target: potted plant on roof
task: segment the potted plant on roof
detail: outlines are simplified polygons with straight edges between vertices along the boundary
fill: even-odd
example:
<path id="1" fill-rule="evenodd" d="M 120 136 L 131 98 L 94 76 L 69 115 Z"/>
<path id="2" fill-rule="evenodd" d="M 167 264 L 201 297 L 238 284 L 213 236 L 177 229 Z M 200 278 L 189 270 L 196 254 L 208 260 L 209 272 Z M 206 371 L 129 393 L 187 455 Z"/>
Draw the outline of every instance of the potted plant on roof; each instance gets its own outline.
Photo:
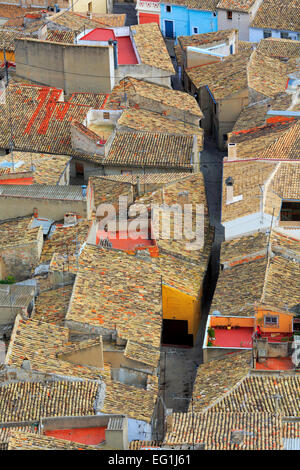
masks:
<path id="1" fill-rule="evenodd" d="M 209 342 L 215 341 L 215 332 L 214 328 L 210 327 L 208 329 Z"/>

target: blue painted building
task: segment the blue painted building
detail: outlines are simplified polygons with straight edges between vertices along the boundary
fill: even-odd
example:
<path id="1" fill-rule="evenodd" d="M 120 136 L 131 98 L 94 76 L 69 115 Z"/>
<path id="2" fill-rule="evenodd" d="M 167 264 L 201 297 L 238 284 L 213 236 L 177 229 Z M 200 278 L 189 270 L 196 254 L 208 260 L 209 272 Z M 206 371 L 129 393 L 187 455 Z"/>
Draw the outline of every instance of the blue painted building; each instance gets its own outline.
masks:
<path id="1" fill-rule="evenodd" d="M 217 31 L 217 11 L 213 8 L 217 2 L 213 0 L 199 1 L 196 2 L 188 0 L 184 1 L 180 0 L 180 4 L 175 0 L 175 2 L 171 0 L 171 3 L 161 3 L 161 29 L 163 36 L 171 38 L 176 38 L 179 36 L 184 36 L 212 32 Z M 199 8 L 203 3 L 203 8 L 210 6 L 211 10 L 199 9 L 196 9 L 196 5 Z"/>

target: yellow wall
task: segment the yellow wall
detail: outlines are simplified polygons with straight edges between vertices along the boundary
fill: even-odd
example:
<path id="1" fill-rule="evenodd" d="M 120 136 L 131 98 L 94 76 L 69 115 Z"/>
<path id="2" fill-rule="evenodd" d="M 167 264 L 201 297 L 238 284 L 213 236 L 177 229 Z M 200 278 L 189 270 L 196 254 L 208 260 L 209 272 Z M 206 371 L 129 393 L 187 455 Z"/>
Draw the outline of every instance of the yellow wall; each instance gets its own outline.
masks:
<path id="1" fill-rule="evenodd" d="M 260 327 L 262 332 L 274 332 L 278 333 L 279 332 L 287 333 L 293 331 L 293 315 L 288 313 L 278 312 L 265 308 L 259 307 L 256 315 L 256 319 L 257 323 Z M 264 326 L 264 315 L 279 315 L 279 326 L 274 327 L 268 326 Z"/>
<path id="2" fill-rule="evenodd" d="M 231 326 L 250 327 L 254 327 L 254 318 L 244 317 L 232 317 L 212 316 L 210 319 L 210 325 L 211 327 L 222 326 Z"/>
<path id="3" fill-rule="evenodd" d="M 162 287 L 163 315 L 163 319 L 174 320 L 184 320 L 188 321 L 188 333 L 194 335 L 194 341 L 199 327 L 201 315 L 201 301 L 202 291 L 198 299 L 170 286 L 163 284 Z"/>
<path id="4" fill-rule="evenodd" d="M 71 0 L 71 6 L 72 4 L 71 10 L 76 12 L 85 13 L 89 11 L 96 13 L 106 14 L 107 13 L 106 0 L 80 0 L 76 2 L 76 0 L 73 0 L 73 3 Z M 91 7 L 90 11 L 87 4 L 92 3 Z"/>
<path id="5" fill-rule="evenodd" d="M 6 51 L 6 60 L 8 61 L 15 62 L 15 56 L 14 52 L 12 52 Z M 4 60 L 4 55 L 3 50 L 0 50 L 0 62 L 3 62 Z"/>

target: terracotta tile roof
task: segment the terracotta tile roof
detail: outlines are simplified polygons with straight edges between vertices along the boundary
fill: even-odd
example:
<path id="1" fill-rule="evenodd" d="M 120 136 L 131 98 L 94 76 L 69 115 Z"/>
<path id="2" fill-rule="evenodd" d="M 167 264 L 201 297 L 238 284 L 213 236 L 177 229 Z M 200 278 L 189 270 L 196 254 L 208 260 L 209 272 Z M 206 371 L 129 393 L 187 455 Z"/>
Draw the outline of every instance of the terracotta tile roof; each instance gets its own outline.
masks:
<path id="1" fill-rule="evenodd" d="M 29 450 L 27 451 L 39 450 L 101 450 L 94 446 L 74 442 L 62 439 L 58 439 L 53 437 L 39 434 L 35 434 L 28 432 L 12 431 L 10 437 L 8 445 L 8 450 Z"/>
<path id="2" fill-rule="evenodd" d="M 300 406 L 298 398 L 300 383 L 300 377 L 296 375 L 277 377 L 279 376 L 251 376 L 247 377 L 236 387 L 228 395 L 224 397 L 213 406 L 210 411 L 215 412 L 224 411 L 228 412 L 243 413 L 253 412 L 272 413 L 276 413 L 276 402 L 275 395 L 280 395 L 277 411 L 279 415 L 288 416 L 300 416 Z"/>
<path id="3" fill-rule="evenodd" d="M 142 344 L 134 342 L 135 341 L 128 340 L 126 346 L 124 353 L 124 356 L 128 358 L 136 361 L 140 361 L 151 366 L 156 368 L 158 364 L 160 356 L 160 351 L 157 349 L 142 345 Z"/>
<path id="4" fill-rule="evenodd" d="M 249 53 L 253 50 L 255 43 L 252 42 L 239 40 L 238 43 L 238 52 L 241 53 L 245 52 Z"/>
<path id="5" fill-rule="evenodd" d="M 140 109 L 129 108 L 123 112 L 118 121 L 118 126 L 132 129 L 138 131 L 145 131 L 150 132 L 189 135 L 197 135 L 197 138 L 200 152 L 203 149 L 204 133 L 203 129 L 188 123 L 182 121 L 169 119 L 156 112 Z"/>
<path id="6" fill-rule="evenodd" d="M 229 269 L 225 269 L 220 272 L 211 307 L 211 313 L 215 310 L 220 311 L 222 315 L 245 316 L 254 316 L 254 306 L 260 299 L 263 292 L 266 268 L 266 257 L 261 256 L 256 260 L 236 264 Z"/>
<path id="7" fill-rule="evenodd" d="M 50 30 L 47 32 L 47 36 L 46 40 L 52 42 L 60 42 L 65 43 L 74 44 L 75 37 L 75 33 L 72 31 L 51 30 Z"/>
<path id="8" fill-rule="evenodd" d="M 300 198 L 300 189 L 298 184 L 300 175 L 300 164 L 295 162 L 281 162 L 278 167 L 278 169 L 273 178 L 269 189 L 270 191 L 276 193 L 279 197 L 284 199 L 299 200 Z"/>
<path id="9" fill-rule="evenodd" d="M 35 310 L 33 316 L 34 320 L 38 320 L 38 321 L 56 324 L 62 326 L 65 318 L 72 292 L 73 286 L 71 285 L 67 285 L 59 288 L 46 291 L 40 293 L 35 302 Z"/>
<path id="10" fill-rule="evenodd" d="M 235 11 L 244 12 L 250 12 L 250 11 L 256 0 L 220 0 L 218 4 L 217 3 L 217 8 Z"/>
<path id="11" fill-rule="evenodd" d="M 33 172 L 34 184 L 46 184 L 53 185 L 58 184 L 63 173 L 66 169 L 70 161 L 70 157 L 61 155 L 57 155 L 23 152 L 14 152 L 13 156 L 15 165 L 18 162 L 23 162 L 22 166 L 15 167 L 14 171 L 10 168 L 8 173 L 19 175 L 21 176 L 23 172 Z M 0 162 L 11 161 L 11 153 L 0 158 Z"/>
<path id="12" fill-rule="evenodd" d="M 274 99 L 272 102 L 271 109 L 276 110 L 287 110 L 291 108 L 293 101 L 293 94 L 283 93 L 279 93 Z"/>
<path id="13" fill-rule="evenodd" d="M 290 126 L 286 132 L 279 136 L 277 140 L 264 151 L 261 155 L 261 159 L 292 160 L 298 160 L 300 156 L 300 121 L 297 121 Z"/>
<path id="14" fill-rule="evenodd" d="M 45 239 L 41 256 L 41 263 L 46 263 L 50 261 L 54 253 L 67 253 L 71 254 L 75 253 L 77 249 L 79 250 L 81 245 L 85 242 L 90 228 L 90 221 L 83 219 L 78 221 L 76 225 L 68 227 L 60 227 L 58 226 L 52 236 L 46 240 Z M 75 246 L 77 241 L 77 247 Z"/>
<path id="15" fill-rule="evenodd" d="M 30 228 L 32 221 L 32 217 L 25 217 L 23 218 L 19 218 L 6 222 L 0 222 L 0 249 L 7 247 L 31 242 L 37 240 L 38 235 L 39 231 L 39 226 L 32 229 Z"/>
<path id="16" fill-rule="evenodd" d="M 300 437 L 300 422 L 298 421 L 296 422 L 283 422 L 282 425 L 282 437 L 285 438 L 290 438 L 295 439 L 295 438 L 299 439 Z"/>
<path id="17" fill-rule="evenodd" d="M 175 71 L 159 27 L 156 23 L 150 23 L 146 24 L 142 24 L 130 26 L 130 28 L 133 34 L 133 38 L 142 64 L 148 65 L 168 72 L 172 75 L 175 74 Z"/>
<path id="18" fill-rule="evenodd" d="M 216 11 L 217 4 L 219 0 L 171 0 L 171 4 L 186 6 L 187 8 L 192 9 L 208 11 Z"/>
<path id="19" fill-rule="evenodd" d="M 271 175 L 276 167 L 276 163 L 263 161 L 241 161 L 225 162 L 223 166 L 223 184 L 222 207 L 222 222 L 224 222 L 255 213 L 260 212 L 260 199 L 261 193 L 259 185 L 263 185 Z M 226 204 L 227 195 L 227 191 L 225 182 L 228 177 L 232 177 L 234 181 L 234 196 L 243 195 L 243 199 L 233 204 Z M 245 174 L 248 174 L 247 178 L 245 178 Z"/>
<path id="20" fill-rule="evenodd" d="M 170 445 L 193 444 L 203 443 L 206 450 L 282 450 L 281 435 L 281 420 L 279 416 L 268 413 L 257 413 L 215 412 L 213 413 L 175 413 L 172 415 L 173 421 L 173 430 L 167 433 L 164 443 Z M 234 440 L 234 432 L 238 430 L 243 432 L 241 443 Z"/>
<path id="21" fill-rule="evenodd" d="M 14 52 L 15 48 L 15 38 L 24 37 L 24 33 L 23 35 L 22 32 L 18 31 L 8 31 L 0 29 L 0 49 L 2 50 L 6 49 L 5 50 L 9 52 Z"/>
<path id="22" fill-rule="evenodd" d="M 94 13 L 93 11 L 92 17 L 93 21 L 99 22 L 102 26 L 103 25 L 111 27 L 121 27 L 125 26 L 126 16 L 126 14 L 106 14 Z"/>
<path id="23" fill-rule="evenodd" d="M 165 270 L 166 282 L 173 285 L 175 277 L 177 283 L 189 293 L 195 296 L 196 285 L 199 288 L 200 283 L 206 269 L 213 235 L 209 226 L 209 216 L 204 181 L 202 173 L 188 175 L 180 180 L 171 183 L 156 191 L 151 194 L 141 196 L 137 201 L 147 205 L 156 204 L 162 205 L 164 203 L 170 206 L 177 204 L 182 205 L 186 203 L 193 205 L 193 216 L 195 221 L 195 204 L 201 206 L 203 216 L 203 238 L 204 246 L 191 250 L 186 247 L 187 240 L 183 232 L 182 240 L 172 239 L 174 227 L 181 228 L 176 222 L 174 214 L 170 216 L 171 228 L 170 235 L 170 239 L 164 239 L 161 235 L 161 226 L 156 227 L 160 229 L 157 239 L 157 243 L 161 254 L 165 256 L 156 257 L 157 264 L 162 260 L 160 269 Z M 183 268 L 183 271 L 178 265 L 184 262 L 193 264 L 188 268 Z M 185 283 L 184 269 L 191 274 L 192 278 L 188 277 Z M 180 273 L 179 277 L 175 273 Z M 195 225 L 192 229 L 195 230 Z"/>
<path id="24" fill-rule="evenodd" d="M 268 149 L 279 139 L 287 133 L 290 128 L 294 126 L 295 121 L 294 118 L 285 118 L 287 119 L 277 122 L 267 123 L 259 126 L 240 131 L 233 131 L 228 134 L 228 143 L 236 143 L 236 159 L 263 159 L 263 156 Z"/>
<path id="25" fill-rule="evenodd" d="M 15 432 L 16 431 L 27 433 L 33 433 L 37 434 L 39 432 L 38 429 L 38 423 L 33 423 L 35 424 L 12 426 L 8 426 L 0 428 L 0 450 L 7 450 L 11 434 Z"/>
<path id="26" fill-rule="evenodd" d="M 237 383 L 245 378 L 249 373 L 251 366 L 251 351 L 248 352 L 236 353 L 226 356 L 224 359 L 211 361 L 198 367 L 193 389 L 193 411 L 196 412 L 203 412 L 207 407 L 212 405 L 217 399 L 230 390 Z M 190 402 L 189 411 L 192 411 L 192 405 Z"/>
<path id="27" fill-rule="evenodd" d="M 94 205 L 96 209 L 100 203 L 117 203 L 120 196 L 127 196 L 128 198 L 132 197 L 133 191 L 133 187 L 130 182 L 126 182 L 113 180 L 113 174 L 112 178 L 108 177 L 107 178 L 99 176 L 93 176 L 89 178 L 89 183 L 93 191 L 94 201 Z"/>
<path id="28" fill-rule="evenodd" d="M 198 89 L 204 86 L 208 86 L 216 101 L 223 99 L 231 95 L 248 87 L 247 76 L 247 65 L 249 53 L 245 52 L 242 54 L 237 54 L 228 56 L 222 61 L 206 65 L 198 66 L 186 69 L 186 73 L 196 88 Z"/>
<path id="29" fill-rule="evenodd" d="M 148 447 L 152 448 L 154 447 L 158 448 L 161 447 L 162 443 L 161 441 L 148 441 L 134 440 L 129 443 L 129 450 L 142 450 L 140 449 L 144 447 Z"/>
<path id="30" fill-rule="evenodd" d="M 114 250 L 105 250 L 87 244 L 81 254 L 79 264 L 79 272 L 76 279 L 71 304 L 66 317 L 66 321 L 85 323 L 93 326 L 116 331 L 121 338 L 138 342 L 158 349 L 160 345 L 161 325 L 161 281 L 160 274 L 153 264 L 137 257 Z M 55 266 L 58 260 L 52 260 L 51 268 Z"/>
<path id="31" fill-rule="evenodd" d="M 74 32 L 78 33 L 86 29 L 94 29 L 98 27 L 100 22 L 95 19 L 89 19 L 88 17 L 78 13 L 70 11 L 62 11 L 52 16 L 48 18 L 47 17 L 48 29 L 55 29 L 55 25 L 62 26 L 68 30 L 74 31 Z"/>
<path id="32" fill-rule="evenodd" d="M 202 119 L 203 114 L 199 107 L 197 102 L 194 97 L 193 97 L 187 93 L 181 91 L 170 89 L 166 87 L 151 83 L 143 80 L 139 80 L 131 77 L 127 77 L 118 84 L 115 88 L 124 94 L 124 87 L 129 98 L 134 101 L 134 95 L 142 96 L 142 97 L 150 99 L 164 105 L 185 111 Z"/>
<path id="33" fill-rule="evenodd" d="M 271 258 L 268 266 L 262 298 L 262 302 L 266 304 L 272 305 L 272 304 L 276 298 L 276 305 L 280 308 L 289 310 L 289 311 L 297 313 L 299 309 L 300 299 L 299 295 L 300 285 L 300 266 L 299 261 L 294 261 L 281 256 L 275 256 Z"/>
<path id="34" fill-rule="evenodd" d="M 141 184 L 165 184 L 173 182 L 189 176 L 186 172 L 171 172 L 169 173 L 152 173 L 154 174 L 149 173 L 137 175 L 131 174 L 133 175 L 128 175 L 124 174 L 103 176 L 101 178 L 108 180 L 119 182 L 130 183 L 134 185 L 137 183 L 137 179 L 138 177 Z"/>
<path id="35" fill-rule="evenodd" d="M 262 39 L 259 43 L 256 50 L 270 57 L 279 58 L 285 58 L 300 57 L 300 45 L 299 41 L 287 39 L 271 38 Z"/>
<path id="36" fill-rule="evenodd" d="M 98 390 L 98 382 L 88 380 L 80 381 L 54 381 L 48 380 L 44 382 L 12 382 L 8 384 L 0 385 L 0 418 L 1 422 L 13 422 L 33 420 L 38 420 L 43 417 L 68 416 L 79 416 L 94 415 L 94 404 Z"/>
<path id="37" fill-rule="evenodd" d="M 101 413 L 124 414 L 133 419 L 143 421 L 150 423 L 152 419 L 157 398 L 157 385 L 152 388 L 154 389 L 147 390 L 114 382 L 107 382 L 106 386 L 104 403 L 101 409 Z"/>
<path id="38" fill-rule="evenodd" d="M 75 94 L 76 100 L 79 94 L 82 101 L 79 106 L 73 100 L 73 95 L 68 102 L 57 102 L 63 91 L 55 88 L 17 84 L 13 84 L 11 81 L 6 93 L 6 103 L 1 105 L 0 126 L 0 146 L 3 148 L 9 148 L 10 131 L 9 124 L 9 116 L 11 116 L 13 123 L 13 141 L 16 149 L 45 153 L 68 155 L 79 155 L 72 148 L 70 126 L 73 119 L 81 121 L 84 119 L 88 110 L 91 105 L 91 94 L 87 94 L 87 99 L 85 93 Z M 102 94 L 94 94 L 92 108 L 97 109 L 101 107 L 105 99 L 106 95 Z M 82 158 L 95 159 L 96 157 L 87 156 L 79 154 Z M 10 113 L 8 106 L 8 99 L 10 106 Z"/>
<path id="39" fill-rule="evenodd" d="M 257 12 L 250 26 L 254 28 L 266 28 L 280 30 L 294 31 L 299 32 L 300 30 L 300 5 L 298 0 L 264 0 Z"/>
<path id="40" fill-rule="evenodd" d="M 103 160 L 102 164 L 106 165 L 147 166 L 181 168 L 192 169 L 191 158 L 193 146 L 193 137 L 186 135 L 179 135 L 139 132 L 135 133 L 131 132 L 117 132 L 107 157 Z"/>
<path id="41" fill-rule="evenodd" d="M 79 366 L 66 361 L 60 360 L 56 357 L 56 352 L 69 341 L 69 330 L 65 328 L 45 322 L 41 322 L 34 319 L 23 320 L 19 315 L 15 321 L 14 327 L 7 352 L 5 363 L 11 366 L 17 367 L 21 367 L 24 359 L 29 359 L 31 368 L 36 371 L 64 376 L 72 376 L 82 378 L 99 379 L 101 374 L 101 369 Z"/>
<path id="42" fill-rule="evenodd" d="M 290 70 L 289 64 L 284 63 L 279 60 L 267 56 L 256 50 L 251 55 L 248 68 L 248 81 L 249 87 L 262 94 L 268 97 L 274 97 L 277 93 L 285 91 Z"/>
<path id="43" fill-rule="evenodd" d="M 252 129 L 264 125 L 266 120 L 266 116 L 268 109 L 268 103 L 258 104 L 260 103 L 254 105 L 245 107 L 241 112 L 233 128 L 232 132 L 238 132 L 242 130 Z"/>
<path id="44" fill-rule="evenodd" d="M 298 256 L 300 252 L 300 240 L 289 236 L 281 232 L 279 228 L 272 230 L 270 238 L 271 246 L 273 252 L 291 255 L 292 253 L 296 253 Z"/>
<path id="45" fill-rule="evenodd" d="M 228 40 L 234 33 L 238 33 L 238 29 L 226 29 L 228 30 L 223 30 L 212 32 L 199 34 L 195 34 L 190 36 L 178 36 L 178 43 L 184 50 L 188 46 L 202 46 L 207 47 L 211 44 L 218 42 L 222 42 Z"/>
<path id="46" fill-rule="evenodd" d="M 68 354 L 85 350 L 95 346 L 100 346 L 101 343 L 102 345 L 102 337 L 97 337 L 99 338 L 93 338 L 74 343 L 68 343 L 60 348 L 58 350 L 56 354 L 57 357 L 62 357 L 67 354 Z"/>
<path id="47" fill-rule="evenodd" d="M 247 258 L 249 255 L 266 250 L 268 242 L 268 234 L 265 232 L 258 232 L 253 234 L 235 238 L 227 241 L 223 242 L 221 246 L 220 263 L 222 264 L 226 262 L 228 263 L 238 259 Z"/>

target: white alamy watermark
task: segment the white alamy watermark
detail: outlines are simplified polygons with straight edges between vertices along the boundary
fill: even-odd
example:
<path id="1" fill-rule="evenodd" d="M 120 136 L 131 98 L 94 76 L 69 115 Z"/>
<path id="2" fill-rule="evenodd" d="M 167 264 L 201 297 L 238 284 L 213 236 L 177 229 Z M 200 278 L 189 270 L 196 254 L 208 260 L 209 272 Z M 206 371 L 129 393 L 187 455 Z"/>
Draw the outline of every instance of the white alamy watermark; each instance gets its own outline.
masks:
<path id="1" fill-rule="evenodd" d="M 126 196 L 119 196 L 118 206 L 111 204 L 101 204 L 97 207 L 96 216 L 98 220 L 97 232 L 102 233 L 107 232 L 107 236 L 102 238 L 102 240 L 126 239 L 137 240 L 160 240 L 185 241 L 185 250 L 198 250 L 204 247 L 204 204 L 156 204 L 146 205 L 142 203 L 135 203 L 130 205 Z"/>

